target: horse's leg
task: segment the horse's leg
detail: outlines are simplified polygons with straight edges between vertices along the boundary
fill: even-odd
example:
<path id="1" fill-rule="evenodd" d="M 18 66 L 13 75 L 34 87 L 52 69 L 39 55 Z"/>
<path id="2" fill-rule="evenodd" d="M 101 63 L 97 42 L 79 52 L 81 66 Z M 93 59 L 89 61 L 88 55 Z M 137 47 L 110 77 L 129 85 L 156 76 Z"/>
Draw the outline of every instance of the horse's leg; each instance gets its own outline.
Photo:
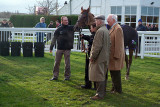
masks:
<path id="1" fill-rule="evenodd" d="M 125 78 L 127 81 L 128 78 L 128 74 L 127 76 L 128 70 L 128 64 L 129 66 L 128 61 L 128 56 L 127 56 L 125 51 L 125 56 L 126 68 L 126 74 Z"/>
<path id="2" fill-rule="evenodd" d="M 130 69 L 132 62 L 133 51 L 135 50 L 129 49 L 129 58 L 128 69 L 127 74 L 126 74 L 128 78 L 126 79 L 130 79 L 129 78 Z"/>

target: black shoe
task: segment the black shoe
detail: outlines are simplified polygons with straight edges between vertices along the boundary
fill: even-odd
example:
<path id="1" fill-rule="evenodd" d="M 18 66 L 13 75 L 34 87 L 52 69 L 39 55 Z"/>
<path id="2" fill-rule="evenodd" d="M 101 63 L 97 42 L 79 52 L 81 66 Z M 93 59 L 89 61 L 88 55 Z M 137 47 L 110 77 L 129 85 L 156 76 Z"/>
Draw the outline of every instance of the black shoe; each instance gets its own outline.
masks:
<path id="1" fill-rule="evenodd" d="M 92 90 L 96 90 L 96 88 L 91 88 Z"/>
<path id="2" fill-rule="evenodd" d="M 66 78 L 65 77 L 64 81 L 68 81 L 70 79 Z"/>
<path id="3" fill-rule="evenodd" d="M 59 80 L 57 78 L 54 78 L 50 79 L 50 81 L 55 80 Z"/>
<path id="4" fill-rule="evenodd" d="M 81 85 L 81 88 L 90 89 L 92 88 L 90 87 L 85 85 Z"/>

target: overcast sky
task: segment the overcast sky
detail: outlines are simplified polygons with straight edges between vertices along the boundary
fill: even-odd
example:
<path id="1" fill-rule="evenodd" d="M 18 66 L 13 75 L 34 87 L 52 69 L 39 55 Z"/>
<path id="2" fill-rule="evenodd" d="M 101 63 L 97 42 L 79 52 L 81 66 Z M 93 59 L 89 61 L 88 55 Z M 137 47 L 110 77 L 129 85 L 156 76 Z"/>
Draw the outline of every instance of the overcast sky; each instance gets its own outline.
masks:
<path id="1" fill-rule="evenodd" d="M 18 10 L 20 14 L 21 13 L 28 13 L 29 11 L 25 8 L 28 8 L 28 6 L 34 6 L 34 4 L 37 4 L 36 1 L 44 1 L 42 0 L 0 0 L 0 12 L 4 12 L 5 10 L 5 12 L 9 11 L 10 12 L 14 12 Z M 70 0 L 58 0 L 59 5 L 62 6 L 63 6 L 65 1 L 69 2 L 68 1 Z"/>

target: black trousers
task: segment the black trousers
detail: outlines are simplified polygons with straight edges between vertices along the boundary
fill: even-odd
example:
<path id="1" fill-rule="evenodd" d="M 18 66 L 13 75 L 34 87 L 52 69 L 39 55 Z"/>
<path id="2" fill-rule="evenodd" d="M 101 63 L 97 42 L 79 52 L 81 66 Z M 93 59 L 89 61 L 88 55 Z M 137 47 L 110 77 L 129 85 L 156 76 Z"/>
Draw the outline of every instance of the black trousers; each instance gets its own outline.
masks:
<path id="1" fill-rule="evenodd" d="M 85 70 L 85 86 L 89 88 L 93 87 L 92 86 L 92 82 L 90 81 L 89 80 L 89 59 L 88 54 L 90 53 L 86 53 L 86 57 Z M 96 88 L 96 83 L 94 81 L 94 88 Z"/>
<path id="2" fill-rule="evenodd" d="M 112 90 L 110 91 L 116 91 L 114 92 L 122 93 L 121 79 L 121 74 L 120 70 L 116 71 L 110 70 L 110 72 L 112 80 Z"/>
<path id="3" fill-rule="evenodd" d="M 91 88 L 92 84 L 90 80 L 89 82 L 89 59 L 87 54 L 86 52 L 86 56 L 85 69 L 85 86 L 89 88 Z"/>

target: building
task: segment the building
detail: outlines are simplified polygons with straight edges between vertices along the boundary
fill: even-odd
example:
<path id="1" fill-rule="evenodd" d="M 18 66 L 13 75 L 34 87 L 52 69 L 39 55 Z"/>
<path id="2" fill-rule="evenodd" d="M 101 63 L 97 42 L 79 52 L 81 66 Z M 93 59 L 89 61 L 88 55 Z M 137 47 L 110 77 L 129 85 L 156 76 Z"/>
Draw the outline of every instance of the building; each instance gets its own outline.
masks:
<path id="1" fill-rule="evenodd" d="M 126 24 L 132 26 L 134 29 L 138 24 L 138 20 L 141 18 L 143 22 L 143 25 L 146 25 L 146 23 L 157 25 L 159 26 L 160 24 L 160 0 L 69 0 L 71 1 L 67 4 L 66 2 L 65 4 L 62 8 L 58 10 L 58 15 L 67 15 L 76 14 L 80 14 L 82 5 L 84 9 L 87 9 L 90 5 L 91 10 L 91 14 L 92 12 L 95 16 L 98 15 L 102 14 L 106 16 L 107 18 L 108 14 L 116 14 L 118 17 L 118 23 L 122 24 Z"/>
<path id="2" fill-rule="evenodd" d="M 44 7 L 36 7 L 35 10 L 35 14 L 38 15 L 48 15 L 48 8 Z"/>

